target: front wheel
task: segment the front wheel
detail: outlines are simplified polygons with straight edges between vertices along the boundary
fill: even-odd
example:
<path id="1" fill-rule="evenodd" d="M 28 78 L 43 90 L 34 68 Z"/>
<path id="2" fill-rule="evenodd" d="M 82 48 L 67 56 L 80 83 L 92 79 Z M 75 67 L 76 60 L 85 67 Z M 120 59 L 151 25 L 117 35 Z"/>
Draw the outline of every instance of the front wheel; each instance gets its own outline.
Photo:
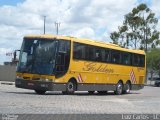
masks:
<path id="1" fill-rule="evenodd" d="M 76 82 L 72 81 L 69 81 L 67 84 L 65 93 L 66 92 L 68 94 L 72 94 L 76 91 L 77 87 Z"/>
<path id="2" fill-rule="evenodd" d="M 95 91 L 88 91 L 89 94 L 94 94 Z"/>
<path id="3" fill-rule="evenodd" d="M 108 93 L 106 92 L 108 91 L 97 91 L 99 95 L 100 94 L 103 95 Z"/>
<path id="4" fill-rule="evenodd" d="M 116 86 L 116 90 L 113 92 L 117 95 L 121 95 L 123 91 L 123 86 L 122 82 L 118 82 Z"/>
<path id="5" fill-rule="evenodd" d="M 63 96 L 64 95 L 67 95 L 67 92 L 66 91 L 62 91 Z"/>
<path id="6" fill-rule="evenodd" d="M 45 94 L 46 91 L 44 90 L 35 90 L 36 93 L 41 95 Z"/>

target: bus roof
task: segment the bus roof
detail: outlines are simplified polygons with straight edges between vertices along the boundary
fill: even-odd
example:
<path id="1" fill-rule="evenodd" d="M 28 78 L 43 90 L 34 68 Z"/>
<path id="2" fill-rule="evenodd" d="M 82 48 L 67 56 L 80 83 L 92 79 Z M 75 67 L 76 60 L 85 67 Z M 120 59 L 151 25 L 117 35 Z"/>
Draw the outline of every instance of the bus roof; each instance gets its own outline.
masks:
<path id="1" fill-rule="evenodd" d="M 83 38 L 79 38 L 68 36 L 53 35 L 51 34 L 38 34 L 40 35 L 36 34 L 31 34 L 33 35 L 27 35 L 23 37 L 26 38 L 41 38 L 54 39 L 58 39 L 69 40 L 77 42 L 91 45 L 96 46 L 107 48 L 118 50 L 129 52 L 141 54 L 145 54 L 144 50 L 137 50 L 133 49 L 123 48 L 118 45 L 110 43 L 97 41 L 95 40 L 87 39 Z"/>

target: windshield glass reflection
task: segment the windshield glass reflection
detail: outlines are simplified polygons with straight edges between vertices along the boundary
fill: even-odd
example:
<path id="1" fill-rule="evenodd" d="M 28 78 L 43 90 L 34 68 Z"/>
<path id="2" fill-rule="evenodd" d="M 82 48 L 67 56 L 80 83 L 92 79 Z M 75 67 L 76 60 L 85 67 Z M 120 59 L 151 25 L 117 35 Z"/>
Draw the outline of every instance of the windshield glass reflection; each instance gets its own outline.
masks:
<path id="1" fill-rule="evenodd" d="M 39 74 L 53 74 L 53 70 L 55 67 L 55 58 L 56 46 L 57 42 L 54 40 L 35 39 L 25 39 L 23 43 L 20 58 L 20 60 L 17 71 L 20 72 L 34 73 Z"/>

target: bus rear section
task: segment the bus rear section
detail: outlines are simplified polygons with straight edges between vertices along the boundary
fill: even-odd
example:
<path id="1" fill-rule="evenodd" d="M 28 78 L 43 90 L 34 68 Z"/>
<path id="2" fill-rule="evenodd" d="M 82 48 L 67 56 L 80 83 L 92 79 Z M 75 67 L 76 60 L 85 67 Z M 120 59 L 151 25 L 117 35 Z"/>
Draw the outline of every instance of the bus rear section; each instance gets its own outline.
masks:
<path id="1" fill-rule="evenodd" d="M 129 93 L 131 89 L 132 90 L 138 90 L 143 88 L 144 87 L 145 75 L 146 68 L 145 67 L 145 55 L 144 51 L 138 50 L 131 50 L 123 48 L 118 47 L 111 44 L 107 45 L 99 43 L 94 43 L 86 42 L 77 41 L 73 42 L 73 59 L 71 67 L 72 73 L 75 73 L 77 77 L 76 77 L 79 84 L 78 85 L 78 90 L 82 90 L 81 91 L 85 90 L 90 92 L 91 93 L 95 93 L 93 92 L 98 91 L 98 93 L 105 93 L 110 90 L 115 92 L 116 94 Z"/>

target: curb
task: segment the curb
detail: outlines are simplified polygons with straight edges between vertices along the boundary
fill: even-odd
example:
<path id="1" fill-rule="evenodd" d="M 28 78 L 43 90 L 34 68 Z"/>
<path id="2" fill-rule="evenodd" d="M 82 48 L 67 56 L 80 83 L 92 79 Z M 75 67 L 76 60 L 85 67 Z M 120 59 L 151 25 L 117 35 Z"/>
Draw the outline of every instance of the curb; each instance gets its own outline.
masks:
<path id="1" fill-rule="evenodd" d="M 143 85 L 146 86 L 155 87 L 155 85 L 145 84 L 147 85 Z"/>

